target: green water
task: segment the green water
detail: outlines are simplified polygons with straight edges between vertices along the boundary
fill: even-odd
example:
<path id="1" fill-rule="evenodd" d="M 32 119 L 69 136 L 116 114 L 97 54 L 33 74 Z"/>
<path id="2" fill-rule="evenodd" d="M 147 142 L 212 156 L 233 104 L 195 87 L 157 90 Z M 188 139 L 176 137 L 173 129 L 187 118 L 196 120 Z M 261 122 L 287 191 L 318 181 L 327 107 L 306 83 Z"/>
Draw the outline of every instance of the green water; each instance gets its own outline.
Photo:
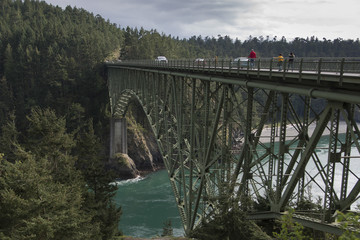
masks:
<path id="1" fill-rule="evenodd" d="M 142 179 L 135 179 L 118 182 L 118 190 L 116 194 L 116 203 L 122 207 L 123 213 L 120 220 L 119 228 L 126 235 L 137 237 L 142 237 L 147 238 L 161 235 L 166 220 L 171 220 L 174 233 L 174 236 L 183 236 L 184 234 L 179 214 L 172 191 L 167 173 L 164 169 L 155 173 L 153 173 Z M 327 147 L 329 142 L 329 137 L 324 135 L 317 146 L 321 149 L 316 150 L 318 156 L 323 163 L 327 162 L 327 150 L 321 148 Z M 314 178 L 320 185 L 322 181 L 313 162 L 310 160 L 307 166 L 308 174 L 314 174 Z M 334 187 L 337 191 L 340 189 L 341 175 L 341 168 L 337 168 L 335 175 L 335 183 Z M 356 159 L 351 161 L 350 168 L 360 176 L 360 161 Z M 353 174 L 349 174 L 349 190 L 357 183 L 357 179 Z M 318 192 L 315 183 L 313 186 L 314 200 Z M 360 155 L 355 149 L 353 149 L 354 155 Z M 337 162 L 338 166 L 342 164 Z"/>
<path id="2" fill-rule="evenodd" d="M 119 227 L 123 234 L 135 237 L 150 237 L 159 236 L 162 234 L 165 221 L 171 220 L 174 236 L 183 236 L 184 233 L 179 213 L 176 204 L 167 173 L 164 169 L 155 173 L 153 173 L 142 179 L 135 179 L 118 182 L 118 190 L 115 197 L 116 203 L 122 207 L 123 213 L 120 220 Z"/>

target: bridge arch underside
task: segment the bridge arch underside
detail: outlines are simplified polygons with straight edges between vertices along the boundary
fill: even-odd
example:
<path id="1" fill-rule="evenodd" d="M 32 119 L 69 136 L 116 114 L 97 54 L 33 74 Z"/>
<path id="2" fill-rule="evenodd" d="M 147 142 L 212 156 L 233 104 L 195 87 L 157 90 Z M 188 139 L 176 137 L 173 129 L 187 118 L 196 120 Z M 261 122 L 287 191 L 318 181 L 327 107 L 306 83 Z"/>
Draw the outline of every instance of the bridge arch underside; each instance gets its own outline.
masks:
<path id="1" fill-rule="evenodd" d="M 132 69 L 108 68 L 109 90 L 113 117 L 119 117 L 123 113 L 125 96 L 136 96 L 143 107 L 159 145 L 174 193 L 186 233 L 192 230 L 203 220 L 207 221 L 220 211 L 220 199 L 225 197 L 233 200 L 249 213 L 250 218 L 257 219 L 271 218 L 280 214 L 289 206 L 296 207 L 295 218 L 318 224 L 308 224 L 320 230 L 332 232 L 330 225 L 334 220 L 333 216 L 336 210 L 343 211 L 353 208 L 359 198 L 360 184 L 360 149 L 359 140 L 360 134 L 358 124 L 355 120 L 359 112 L 359 103 L 311 98 L 311 89 L 308 96 L 299 94 L 249 86 L 246 79 L 238 79 L 239 84 L 207 80 L 162 72 L 139 71 Z M 242 199 L 250 199 L 257 204 L 264 200 L 268 203 L 266 208 L 257 209 L 247 201 L 243 203 Z M 305 204 L 318 199 L 317 204 Z M 326 140 L 320 138 L 326 134 Z"/>

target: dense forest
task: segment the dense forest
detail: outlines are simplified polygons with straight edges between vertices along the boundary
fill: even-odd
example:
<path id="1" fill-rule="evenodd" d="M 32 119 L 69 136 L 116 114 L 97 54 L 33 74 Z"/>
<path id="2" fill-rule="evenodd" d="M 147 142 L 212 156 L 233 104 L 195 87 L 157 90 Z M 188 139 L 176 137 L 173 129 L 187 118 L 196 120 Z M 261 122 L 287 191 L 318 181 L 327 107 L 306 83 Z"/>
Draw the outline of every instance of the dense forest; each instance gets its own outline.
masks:
<path id="1" fill-rule="evenodd" d="M 0 239 L 112 239 L 121 233 L 118 229 L 121 213 L 121 208 L 111 201 L 116 188 L 109 183 L 117 177 L 108 167 L 109 117 L 107 87 L 103 64 L 106 60 L 117 59 L 153 59 L 160 54 L 172 59 L 204 57 L 229 57 L 246 56 L 251 48 L 255 48 L 259 56 L 264 57 L 274 56 L 279 52 L 293 51 L 298 56 L 310 57 L 315 56 L 345 57 L 360 56 L 360 41 L 356 40 L 303 38 L 287 41 L 283 36 L 280 40 L 260 37 L 249 37 L 247 41 L 233 40 L 228 36 L 208 37 L 194 36 L 188 39 L 181 39 L 152 30 L 139 29 L 127 27 L 123 29 L 98 15 L 87 12 L 83 9 L 68 7 L 64 9 L 50 5 L 42 1 L 28 0 L 0 0 Z"/>
<path id="2" fill-rule="evenodd" d="M 105 147 L 108 120 L 105 112 L 108 96 L 105 79 L 100 75 L 105 58 L 118 51 L 123 43 L 123 33 L 118 27 L 99 16 L 95 16 L 82 9 L 68 7 L 63 9 L 38 1 L 24 1 L 2 0 L 0 4 L 0 126 L 0 150 L 2 157 L 0 168 L 0 239 L 110 239 L 119 234 L 118 223 L 122 210 L 111 201 L 116 187 L 108 184 L 116 178 L 106 168 L 107 153 Z"/>
<path id="3" fill-rule="evenodd" d="M 304 38 L 296 38 L 291 41 L 287 41 L 285 37 L 271 39 L 267 36 L 266 38 L 262 36 L 256 37 L 249 36 L 248 40 L 242 41 L 238 39 L 233 39 L 229 36 L 206 37 L 194 36 L 188 39 L 181 39 L 165 35 L 161 35 L 155 30 L 146 31 L 142 27 L 140 30 L 127 27 L 124 31 L 125 45 L 121 52 L 121 58 L 126 59 L 153 59 L 159 55 L 166 55 L 169 59 L 190 58 L 212 58 L 216 56 L 223 58 L 233 58 L 241 56 L 247 56 L 252 48 L 257 52 L 258 57 L 271 57 L 278 56 L 279 52 L 287 56 L 290 52 L 294 52 L 296 56 L 301 57 L 360 57 L 360 39 L 352 40 L 351 39 L 345 40 L 340 38 L 332 40 L 323 38 L 321 41 L 315 36 Z"/>

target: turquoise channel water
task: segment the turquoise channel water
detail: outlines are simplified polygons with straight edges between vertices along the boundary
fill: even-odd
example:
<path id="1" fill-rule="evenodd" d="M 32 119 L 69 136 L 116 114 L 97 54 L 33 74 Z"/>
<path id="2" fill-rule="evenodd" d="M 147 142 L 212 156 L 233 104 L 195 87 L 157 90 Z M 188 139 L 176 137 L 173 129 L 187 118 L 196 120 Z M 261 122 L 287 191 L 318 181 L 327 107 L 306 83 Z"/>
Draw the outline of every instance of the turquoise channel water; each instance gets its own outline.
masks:
<path id="1" fill-rule="evenodd" d="M 116 204 L 122 207 L 123 213 L 120 220 L 119 229 L 126 235 L 136 237 L 148 238 L 158 236 L 162 233 L 165 221 L 171 220 L 174 236 L 183 236 L 184 232 L 179 214 L 166 170 L 163 170 L 150 174 L 144 178 L 140 178 L 117 182 L 118 188 L 115 198 Z M 307 166 L 307 171 L 314 176 L 315 181 L 312 188 L 315 198 L 322 181 L 313 162 L 310 160 Z M 356 183 L 358 179 L 355 175 L 360 176 L 360 159 L 353 159 L 349 168 L 357 174 L 349 174 L 349 188 L 351 189 Z M 329 139 L 328 135 L 321 138 L 318 146 L 320 149 L 316 151 L 318 156 L 321 160 L 321 162 L 326 163 L 328 157 L 327 152 L 324 148 L 328 147 Z M 341 180 L 341 163 L 336 163 L 339 164 L 335 173 L 335 181 L 334 188 L 339 191 Z M 355 152 L 354 155 L 360 155 L 355 148 L 351 150 Z M 315 185 L 318 181 L 319 186 Z"/>
<path id="2" fill-rule="evenodd" d="M 122 207 L 123 213 L 120 220 L 119 228 L 123 233 L 125 235 L 136 237 L 147 237 L 145 238 L 160 236 L 163 231 L 164 223 L 168 220 L 170 220 L 172 225 L 174 236 L 183 236 L 184 233 L 180 217 L 170 183 L 166 170 L 161 170 L 159 171 L 148 175 L 144 178 L 140 178 L 117 182 L 118 188 L 115 198 L 116 203 Z"/>

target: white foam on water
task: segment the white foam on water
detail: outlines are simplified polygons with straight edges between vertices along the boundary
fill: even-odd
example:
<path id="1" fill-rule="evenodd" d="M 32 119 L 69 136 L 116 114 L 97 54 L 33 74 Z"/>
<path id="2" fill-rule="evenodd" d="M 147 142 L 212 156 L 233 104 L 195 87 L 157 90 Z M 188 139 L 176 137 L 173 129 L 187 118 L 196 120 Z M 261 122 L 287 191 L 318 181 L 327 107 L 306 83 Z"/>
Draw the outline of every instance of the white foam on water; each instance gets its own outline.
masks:
<path id="1" fill-rule="evenodd" d="M 136 178 L 124 180 L 120 180 L 110 183 L 117 186 L 124 186 L 129 185 L 135 183 L 136 183 L 145 179 L 145 177 L 141 177 L 139 174 Z"/>

